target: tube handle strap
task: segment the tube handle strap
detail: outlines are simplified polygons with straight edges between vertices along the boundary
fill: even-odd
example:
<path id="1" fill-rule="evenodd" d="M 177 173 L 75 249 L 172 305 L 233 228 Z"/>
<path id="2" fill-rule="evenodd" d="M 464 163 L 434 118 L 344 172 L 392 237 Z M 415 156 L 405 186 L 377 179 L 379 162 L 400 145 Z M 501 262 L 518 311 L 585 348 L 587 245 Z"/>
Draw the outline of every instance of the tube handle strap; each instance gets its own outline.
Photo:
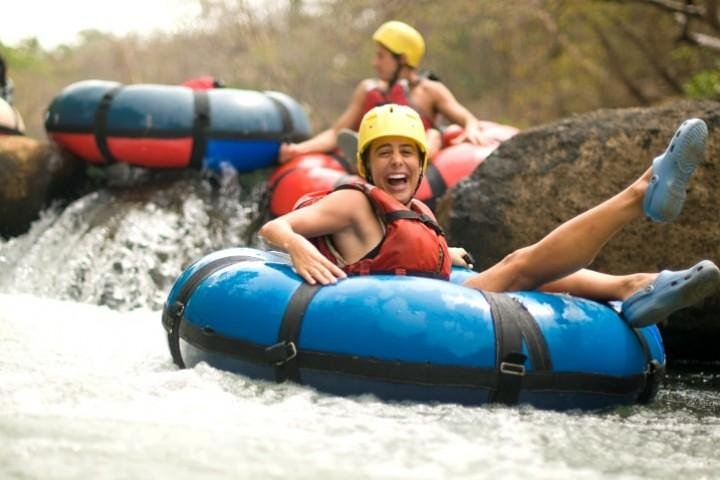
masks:
<path id="1" fill-rule="evenodd" d="M 194 108 L 194 116 L 192 128 L 192 135 L 193 141 L 191 155 L 189 161 L 189 167 L 197 169 L 201 169 L 203 165 L 203 160 L 205 156 L 207 147 L 207 129 L 210 123 L 210 107 L 208 90 L 194 90 L 193 94 Z"/>
<path id="2" fill-rule="evenodd" d="M 102 97 L 95 112 L 93 133 L 96 144 L 103 158 L 105 164 L 117 163 L 118 161 L 111 152 L 108 145 L 108 133 L 107 118 L 110 107 L 113 100 L 123 87 L 117 86 L 107 91 Z"/>
<path id="3" fill-rule="evenodd" d="M 541 330 L 532 316 L 522 304 L 509 295 L 502 293 L 482 292 L 490 306 L 494 326 L 496 343 L 496 369 L 498 377 L 497 388 L 491 392 L 489 401 L 512 405 L 517 404 L 526 374 L 526 364 L 528 357 L 522 350 L 524 340 L 535 372 L 542 373 L 552 371 L 552 366 L 547 345 Z"/>
<path id="4" fill-rule="evenodd" d="M 188 323 L 185 320 L 185 308 L 192 295 L 202 281 L 218 271 L 237 263 L 257 259 L 253 257 L 245 255 L 233 255 L 219 258 L 204 265 L 193 272 L 181 288 L 178 294 L 173 300 L 165 305 L 162 315 L 162 324 L 167 334 L 169 348 L 174 362 L 181 368 L 185 367 L 179 347 L 180 330 L 183 325 Z"/>
<path id="5" fill-rule="evenodd" d="M 289 380 L 298 383 L 302 383 L 298 360 L 299 349 L 298 344 L 303 318 L 313 298 L 320 289 L 321 285 L 313 285 L 303 282 L 294 292 L 289 302 L 280 325 L 278 335 L 278 343 L 267 348 L 268 359 L 276 365 L 276 381 L 280 383 Z"/>

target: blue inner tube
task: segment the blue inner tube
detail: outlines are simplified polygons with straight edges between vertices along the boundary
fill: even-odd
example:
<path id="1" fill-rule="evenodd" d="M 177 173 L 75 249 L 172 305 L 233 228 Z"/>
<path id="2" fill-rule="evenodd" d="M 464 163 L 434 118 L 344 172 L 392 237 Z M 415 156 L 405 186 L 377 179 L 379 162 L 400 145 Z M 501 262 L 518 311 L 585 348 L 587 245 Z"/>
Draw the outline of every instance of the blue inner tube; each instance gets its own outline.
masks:
<path id="1" fill-rule="evenodd" d="M 65 88 L 50 104 L 44 126 L 49 134 L 85 134 L 94 136 L 105 163 L 129 161 L 121 153 L 113 152 L 109 144 L 114 139 L 193 139 L 193 148 L 182 161 L 187 166 L 218 170 L 225 163 L 242 172 L 272 165 L 277 162 L 280 144 L 285 141 L 297 142 L 309 138 L 311 131 L 307 116 L 303 108 L 292 98 L 280 92 L 222 88 L 206 90 L 195 90 L 182 86 L 144 84 L 124 86 L 116 82 L 96 80 L 88 80 L 73 84 Z M 168 152 L 158 148 L 157 152 L 149 151 L 148 165 L 157 165 Z M 55 135 L 57 141 L 62 144 L 63 136 Z M 176 167 L 179 162 L 174 160 L 171 166 Z"/>
<path id="2" fill-rule="evenodd" d="M 549 409 L 597 409 L 652 401 L 665 372 L 665 354 L 658 328 L 632 329 L 611 306 L 571 296 L 533 292 L 490 294 L 459 285 L 472 271 L 456 269 L 450 282 L 428 278 L 379 275 L 351 277 L 328 287 L 309 286 L 294 273 L 286 255 L 246 248 L 217 251 L 193 263 L 177 280 L 165 304 L 163 319 L 173 360 L 181 367 L 191 367 L 201 362 L 258 379 L 299 382 L 329 393 L 343 395 L 374 394 L 383 399 L 457 403 L 475 405 L 497 402 L 511 405 L 521 403 Z"/>

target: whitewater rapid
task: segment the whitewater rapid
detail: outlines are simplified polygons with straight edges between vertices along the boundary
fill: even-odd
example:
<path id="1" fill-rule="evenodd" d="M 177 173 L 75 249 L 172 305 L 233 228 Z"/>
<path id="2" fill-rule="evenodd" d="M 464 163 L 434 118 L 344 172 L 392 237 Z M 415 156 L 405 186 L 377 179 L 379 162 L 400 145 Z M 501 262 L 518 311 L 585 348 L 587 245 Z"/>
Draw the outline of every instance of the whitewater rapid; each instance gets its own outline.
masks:
<path id="1" fill-rule="evenodd" d="M 0 479 L 258 479 L 388 479 L 491 478 L 514 479 L 713 479 L 720 473 L 720 370 L 672 372 L 654 404 L 599 412 L 545 412 L 526 407 L 466 407 L 450 404 L 384 403 L 370 396 L 342 398 L 322 394 L 302 385 L 262 383 L 204 365 L 181 371 L 172 363 L 160 319 L 162 304 L 173 280 L 188 262 L 214 249 L 243 245 L 248 204 L 227 201 L 228 191 L 219 196 L 201 183 L 185 184 L 176 194 L 99 191 L 84 197 L 64 209 L 48 210 L 27 234 L 0 244 Z"/>

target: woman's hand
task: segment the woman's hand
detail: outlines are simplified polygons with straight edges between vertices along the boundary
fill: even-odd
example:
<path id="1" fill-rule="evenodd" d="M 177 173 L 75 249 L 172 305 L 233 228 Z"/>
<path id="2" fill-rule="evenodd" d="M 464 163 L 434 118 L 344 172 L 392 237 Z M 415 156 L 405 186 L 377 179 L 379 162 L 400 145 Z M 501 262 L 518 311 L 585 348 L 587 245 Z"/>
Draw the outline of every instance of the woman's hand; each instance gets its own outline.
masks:
<path id="1" fill-rule="evenodd" d="M 474 260 L 471 254 L 467 252 L 464 248 L 458 247 L 448 247 L 452 263 L 452 265 L 456 266 L 460 266 L 472 269 L 474 266 Z"/>
<path id="2" fill-rule="evenodd" d="M 475 145 L 484 146 L 492 145 L 498 143 L 493 138 L 488 136 L 481 125 L 475 121 L 467 125 L 461 133 L 451 140 L 451 144 L 455 145 L 463 142 L 467 142 Z"/>
<path id="3" fill-rule="evenodd" d="M 279 156 L 278 160 L 280 164 L 286 163 L 294 157 L 301 154 L 300 148 L 298 144 L 292 143 L 282 143 L 280 147 Z"/>
<path id="4" fill-rule="evenodd" d="M 316 247 L 311 242 L 301 235 L 295 234 L 291 242 L 289 242 L 287 250 L 290 255 L 293 267 L 298 274 L 308 283 L 312 285 L 319 283 L 323 285 L 335 284 L 340 279 L 346 278 L 346 273 L 320 253 Z"/>

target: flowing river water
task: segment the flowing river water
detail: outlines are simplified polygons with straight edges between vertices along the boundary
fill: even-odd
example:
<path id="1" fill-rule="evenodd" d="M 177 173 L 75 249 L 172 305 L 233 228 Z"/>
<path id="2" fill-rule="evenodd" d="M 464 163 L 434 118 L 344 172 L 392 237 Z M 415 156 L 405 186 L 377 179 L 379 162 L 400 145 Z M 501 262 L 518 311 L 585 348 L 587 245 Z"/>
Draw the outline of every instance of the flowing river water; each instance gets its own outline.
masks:
<path id="1" fill-rule="evenodd" d="M 162 303 L 174 279 L 189 261 L 226 246 L 247 245 L 248 214 L 257 208 L 233 178 L 214 186 L 205 180 L 181 180 L 167 189 L 103 190 L 86 195 L 65 208 L 48 209 L 27 234 L 0 244 L 0 479 L 229 479 L 248 478 L 437 479 L 441 478 L 566 479 L 720 479 L 720 366 L 671 370 L 654 404 L 597 412 L 548 412 L 525 407 L 466 407 L 450 404 L 385 403 L 371 397 L 338 398 L 299 385 L 258 382 L 203 365 L 180 371 L 171 361 L 160 319 Z"/>

